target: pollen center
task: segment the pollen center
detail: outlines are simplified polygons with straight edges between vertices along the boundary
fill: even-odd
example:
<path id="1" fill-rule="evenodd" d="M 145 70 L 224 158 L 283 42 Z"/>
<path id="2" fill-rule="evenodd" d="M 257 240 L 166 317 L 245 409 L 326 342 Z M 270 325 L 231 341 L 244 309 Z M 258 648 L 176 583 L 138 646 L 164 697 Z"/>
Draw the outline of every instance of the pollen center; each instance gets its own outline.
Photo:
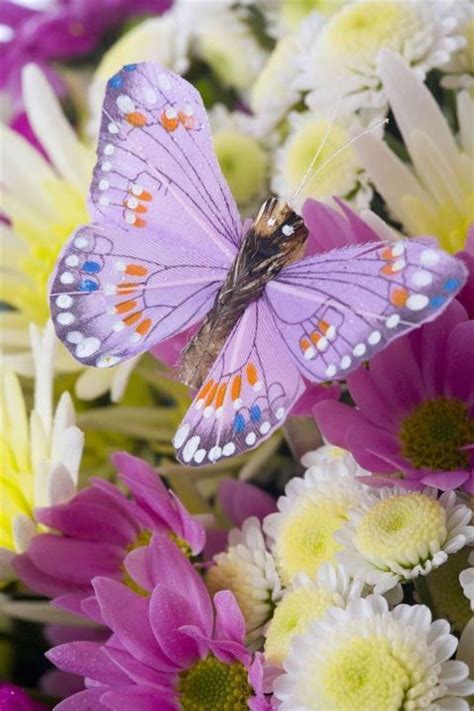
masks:
<path id="1" fill-rule="evenodd" d="M 442 397 L 421 403 L 402 423 L 399 433 L 403 455 L 417 468 L 447 471 L 469 468 L 469 454 L 461 448 L 474 442 L 474 419 L 470 417 L 467 405 L 463 402 L 454 398 Z"/>
<path id="2" fill-rule="evenodd" d="M 246 711 L 248 707 L 248 700 L 252 695 L 252 690 L 248 682 L 246 668 L 238 662 L 229 665 L 222 662 L 213 656 L 209 655 L 184 672 L 180 674 L 178 686 L 180 706 L 185 711 Z"/>

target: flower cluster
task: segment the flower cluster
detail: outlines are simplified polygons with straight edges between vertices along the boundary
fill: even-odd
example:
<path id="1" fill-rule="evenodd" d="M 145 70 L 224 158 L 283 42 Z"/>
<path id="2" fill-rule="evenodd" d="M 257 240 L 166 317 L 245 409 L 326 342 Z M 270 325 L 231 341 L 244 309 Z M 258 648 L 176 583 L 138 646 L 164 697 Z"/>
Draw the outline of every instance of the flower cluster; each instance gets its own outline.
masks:
<path id="1" fill-rule="evenodd" d="M 468 710 L 474 696 L 474 98 L 474 10 L 470 0 L 184 0 L 54 0 L 34 2 L 6 0 L 0 5 L 0 42 L 5 53 L 0 80 L 2 178 L 0 324 L 2 354 L 0 512 L 0 679 L 0 709 L 7 711 L 122 711 L 323 711 Z M 194 326 L 120 365 L 97 369 L 77 363 L 54 335 L 46 293 L 59 254 L 73 230 L 89 221 L 89 192 L 104 95 L 111 76 L 149 60 L 185 77 L 202 94 L 217 159 L 247 228 L 268 194 L 288 203 L 303 219 L 308 230 L 305 257 L 339 249 L 390 252 L 381 272 L 392 280 L 391 300 L 406 297 L 398 279 L 406 264 L 402 243 L 385 247 L 383 241 L 416 238 L 424 256 L 405 280 L 429 290 L 441 248 L 455 257 L 466 282 L 448 278 L 429 297 L 437 318 L 384 322 L 409 327 L 371 357 L 369 345 L 379 345 L 382 332 L 376 329 L 339 359 L 340 367 L 324 364 L 324 382 L 306 382 L 283 427 L 253 450 L 193 469 L 177 464 L 172 440 L 194 394 L 172 377 Z M 324 352 L 332 338 L 323 313 L 307 339 L 309 354 Z M 348 291 L 347 316 L 386 317 L 358 311 Z M 151 207 L 127 196 L 129 210 L 151 214 Z M 200 401 L 227 392 L 214 383 Z M 284 369 L 280 355 L 270 347 L 268 356 Z M 248 411 L 260 423 L 261 407 Z M 203 423 L 213 408 L 202 405 Z"/>

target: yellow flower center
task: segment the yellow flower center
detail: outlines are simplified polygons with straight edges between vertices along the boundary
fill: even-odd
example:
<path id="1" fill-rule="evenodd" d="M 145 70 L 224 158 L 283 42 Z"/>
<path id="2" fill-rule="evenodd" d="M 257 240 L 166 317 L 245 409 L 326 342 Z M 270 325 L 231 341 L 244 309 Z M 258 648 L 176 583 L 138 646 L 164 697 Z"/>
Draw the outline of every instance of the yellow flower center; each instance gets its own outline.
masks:
<path id="1" fill-rule="evenodd" d="M 461 448 L 474 442 L 474 419 L 470 416 L 467 404 L 454 398 L 441 397 L 436 399 L 424 402 L 414 409 L 412 413 L 403 420 L 399 433 L 403 455 L 417 468 L 422 468 L 445 471 L 469 468 L 469 457 L 467 452 Z"/>
<path id="2" fill-rule="evenodd" d="M 405 215 L 404 224 L 409 233 L 413 235 L 427 234 L 436 236 L 440 242 L 440 246 L 452 253 L 461 250 L 464 246 L 469 227 L 474 221 L 474 192 L 472 188 L 472 179 L 464 187 L 461 197 L 463 201 L 462 204 L 453 201 L 447 193 L 444 201 L 438 200 L 427 203 L 412 195 L 404 195 L 401 201 L 402 208 Z"/>
<path id="3" fill-rule="evenodd" d="M 340 711 L 396 711 L 404 707 L 404 699 L 411 682 L 402 649 L 393 650 L 387 639 L 372 636 L 365 638 L 353 638 L 338 649 L 330 654 L 321 673 L 316 676 L 314 685 L 319 697 L 323 697 L 325 701 L 324 708 Z"/>
<path id="4" fill-rule="evenodd" d="M 302 198 L 307 197 L 322 198 L 334 195 L 346 195 L 356 188 L 357 180 L 357 162 L 353 148 L 348 148 L 337 156 L 333 157 L 336 151 L 348 141 L 348 134 L 346 130 L 337 124 L 332 125 L 326 137 L 328 126 L 328 120 L 320 118 L 302 124 L 289 138 L 282 171 L 288 192 L 292 193 L 298 188 L 307 171 L 312 158 L 320 151 L 311 171 L 317 171 L 322 164 L 331 159 L 329 163 L 318 173 L 311 178 L 301 193 Z"/>
<path id="5" fill-rule="evenodd" d="M 347 519 L 347 508 L 343 503 L 336 500 L 321 497 L 317 502 L 308 500 L 303 502 L 283 523 L 276 542 L 275 551 L 276 556 L 283 580 L 287 585 L 298 572 L 304 572 L 311 577 L 316 573 L 322 563 L 332 560 L 340 547 L 334 539 L 334 534 L 343 524 Z"/>
<path id="6" fill-rule="evenodd" d="M 123 562 L 121 567 L 122 573 L 122 582 L 136 593 L 144 597 L 148 597 L 150 593 L 135 582 L 135 581 L 128 572 Z M 130 543 L 126 548 L 126 552 L 127 554 L 140 547 L 148 545 L 151 539 L 152 532 L 146 529 L 142 529 L 138 534 L 135 540 Z"/>
<path id="7" fill-rule="evenodd" d="M 449 556 L 446 562 L 423 579 L 429 599 L 424 600 L 424 590 L 423 585 L 417 589 L 423 601 L 431 607 L 436 618 L 447 618 L 459 634 L 472 617 L 469 600 L 464 594 L 459 578 L 460 573 L 469 566 L 468 558 L 471 550 L 469 547 L 465 547 L 456 553 Z"/>
<path id="8" fill-rule="evenodd" d="M 354 3 L 344 7 L 337 14 L 332 17 L 327 26 L 324 39 L 325 48 L 333 58 L 348 61 L 353 65 L 358 65 L 364 61 L 373 62 L 379 49 L 385 47 L 400 50 L 406 40 L 412 37 L 416 15 L 409 3 L 401 3 L 393 2 L 366 2 Z"/>
<path id="9" fill-rule="evenodd" d="M 240 663 L 226 664 L 210 655 L 204 659 L 200 660 L 189 669 L 179 675 L 178 687 L 180 706 L 184 711 L 247 711 L 248 707 L 247 702 L 252 695 L 252 690 L 249 684 L 245 667 Z"/>
<path id="10" fill-rule="evenodd" d="M 237 202 L 241 204 L 247 203 L 259 196 L 264 191 L 267 166 L 267 156 L 257 140 L 232 129 L 224 129 L 214 134 L 214 145 L 219 163 L 223 173 Z"/>
<path id="11" fill-rule="evenodd" d="M 382 567 L 386 566 L 392 561 L 424 560 L 429 556 L 430 544 L 437 541 L 441 546 L 447 538 L 445 509 L 438 501 L 420 493 L 394 496 L 380 501 L 366 513 L 359 524 L 356 535 L 356 546 L 365 557 Z"/>
<path id="12" fill-rule="evenodd" d="M 281 8 L 281 15 L 285 25 L 290 30 L 296 30 L 303 19 L 313 11 L 317 11 L 328 15 L 336 11 L 346 0 L 291 0 L 290 2 L 284 1 Z"/>
<path id="13" fill-rule="evenodd" d="M 303 634 L 309 627 L 311 622 L 321 617 L 332 604 L 332 596 L 327 590 L 303 587 L 289 592 L 278 605 L 266 633 L 265 652 L 266 659 L 272 664 L 279 665 L 283 663 L 288 653 L 291 642 L 295 635 Z"/>

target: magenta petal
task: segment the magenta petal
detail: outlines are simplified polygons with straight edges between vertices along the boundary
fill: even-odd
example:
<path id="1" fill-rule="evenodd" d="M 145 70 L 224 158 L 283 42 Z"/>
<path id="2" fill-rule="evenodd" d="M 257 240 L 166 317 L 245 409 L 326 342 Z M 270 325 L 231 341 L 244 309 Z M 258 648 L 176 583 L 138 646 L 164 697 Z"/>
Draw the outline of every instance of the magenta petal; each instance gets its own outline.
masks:
<path id="1" fill-rule="evenodd" d="M 48 597 L 53 598 L 67 592 L 75 595 L 81 592 L 86 595 L 90 589 L 90 585 L 86 584 L 82 585 L 61 579 L 61 577 L 54 575 L 49 575 L 44 572 L 37 566 L 32 561 L 28 552 L 17 556 L 13 560 L 13 566 L 18 576 L 22 581 L 26 585 L 34 591 Z"/>
<path id="2" fill-rule="evenodd" d="M 124 672 L 128 678 L 128 683 L 133 682 L 140 685 L 145 685 L 158 688 L 168 687 L 171 678 L 169 673 L 161 673 L 144 664 L 125 651 L 107 646 L 104 646 L 104 654 L 110 658 L 116 666 Z"/>
<path id="3" fill-rule="evenodd" d="M 215 610 L 215 619 L 214 638 L 221 640 L 231 640 L 242 644 L 246 630 L 244 618 L 233 593 L 227 590 L 223 590 L 215 594 L 213 599 Z"/>
<path id="4" fill-rule="evenodd" d="M 464 470 L 462 471 L 440 472 L 435 472 L 424 474 L 422 478 L 422 481 L 425 485 L 434 487 L 444 491 L 455 489 L 459 487 L 469 480 L 471 473 L 468 471 Z"/>
<path id="5" fill-rule="evenodd" d="M 336 382 L 330 384 L 312 383 L 306 382 L 306 389 L 293 406 L 290 413 L 292 417 L 310 417 L 314 406 L 317 402 L 328 399 L 333 400 L 338 400 L 341 392 L 340 384 Z"/>
<path id="6" fill-rule="evenodd" d="M 217 496 L 219 505 L 225 514 L 235 526 L 240 527 L 246 519 L 252 516 L 256 517 L 261 521 L 269 514 L 275 512 L 277 508 L 275 499 L 267 493 L 259 488 L 253 485 L 243 481 L 232 479 L 225 479 L 220 483 Z"/>
<path id="7" fill-rule="evenodd" d="M 164 654 L 151 629 L 149 619 L 149 602 L 118 582 L 107 578 L 96 578 L 93 582 L 94 587 L 104 621 L 113 631 L 125 649 L 143 663 L 151 666 L 159 671 L 175 671 L 176 667 L 170 659 Z"/>
<path id="8" fill-rule="evenodd" d="M 83 678 L 73 674 L 54 669 L 50 669 L 41 678 L 40 687 L 43 692 L 49 696 L 60 698 L 68 697 L 80 692 L 84 689 L 84 683 Z"/>
<path id="9" fill-rule="evenodd" d="M 47 658 L 61 670 L 76 674 L 110 686 L 128 683 L 128 678 L 104 653 L 103 643 L 84 641 L 77 641 L 64 644 L 53 648 L 46 653 Z"/>
<path id="10" fill-rule="evenodd" d="M 201 629 L 194 625 L 183 625 L 180 630 L 183 634 L 199 643 L 202 651 L 202 656 L 209 651 L 220 660 L 227 664 L 231 664 L 237 660 L 247 666 L 250 661 L 250 654 L 247 650 L 241 643 L 227 640 L 215 640 L 203 634 Z"/>
<path id="11" fill-rule="evenodd" d="M 467 321 L 457 325 L 453 330 L 448 339 L 445 367 L 445 392 L 447 396 L 457 398 L 468 403 L 469 406 L 474 404 L 474 321 Z"/>
<path id="12" fill-rule="evenodd" d="M 39 522 L 51 528 L 59 530 L 65 535 L 91 541 L 98 541 L 126 546 L 135 538 L 135 530 L 123 516 L 109 507 L 91 504 L 83 504 L 78 502 L 73 504 L 65 504 L 36 510 L 36 515 Z"/>
<path id="13" fill-rule="evenodd" d="M 51 604 L 56 607 L 59 607 L 72 613 L 84 617 L 84 616 L 89 617 L 91 616 L 85 612 L 83 606 L 85 596 L 92 592 L 92 587 L 87 592 L 75 593 L 69 593 L 55 597 Z"/>
<path id="14" fill-rule="evenodd" d="M 134 687 L 130 687 L 107 691 L 102 695 L 102 701 L 106 708 L 116 711 L 179 711 L 180 706 L 177 700 L 177 696 L 176 692 L 172 692 L 156 691 Z"/>
<path id="15" fill-rule="evenodd" d="M 392 429 L 396 428 L 398 420 L 390 405 L 377 388 L 367 368 L 361 366 L 347 377 L 347 383 L 351 395 L 359 409 L 370 422 L 379 426 L 382 422 L 385 429 Z"/>
<path id="16" fill-rule="evenodd" d="M 56 706 L 55 705 L 54 711 L 106 711 L 107 707 L 101 703 L 101 698 L 104 692 L 104 689 L 87 689 L 64 700 Z"/>
<path id="17" fill-rule="evenodd" d="M 398 441 L 391 434 L 372 426 L 360 426 L 352 428 L 348 433 L 347 440 L 347 447 L 353 454 L 358 463 L 367 470 L 383 474 L 389 474 L 400 469 L 404 466 L 404 461 L 400 455 L 400 449 Z"/>
<path id="18" fill-rule="evenodd" d="M 149 571 L 149 555 L 148 547 L 142 546 L 131 551 L 125 558 L 123 564 L 127 572 L 136 584 L 145 590 L 151 592 L 154 586 Z"/>
<path id="19" fill-rule="evenodd" d="M 91 595 L 82 600 L 81 604 L 81 608 L 84 615 L 98 623 L 102 625 L 104 621 L 102 617 L 102 612 L 97 599 L 95 595 Z M 59 600 L 55 600 L 53 604 L 59 604 Z"/>
<path id="20" fill-rule="evenodd" d="M 420 369 L 408 338 L 402 338 L 393 342 L 384 350 L 373 357 L 370 362 L 369 371 L 374 386 L 383 397 L 396 418 L 401 418 L 409 412 L 424 399 L 425 395 Z"/>
<path id="21" fill-rule="evenodd" d="M 176 533 L 190 544 L 193 554 L 198 555 L 203 550 L 206 539 L 206 533 L 203 525 L 190 514 L 173 491 L 169 490 L 169 495 L 174 504 L 179 530 L 175 530 Z"/>
<path id="22" fill-rule="evenodd" d="M 56 536 L 49 534 L 42 534 L 35 537 L 31 542 L 28 552 L 34 564 L 46 573 L 59 576 L 67 581 L 84 585 L 89 583 L 94 576 L 101 575 L 114 575 L 120 567 L 124 554 L 123 549 L 118 546 L 93 541 L 88 542 Z"/>
<path id="23" fill-rule="evenodd" d="M 322 401 L 313 408 L 313 414 L 318 425 L 326 439 L 331 443 L 344 448 L 346 444 L 347 433 L 350 428 L 366 424 L 367 420 L 359 411 L 342 403 L 333 401 Z"/>
<path id="24" fill-rule="evenodd" d="M 182 633 L 179 628 L 186 623 L 197 626 L 201 629 L 201 620 L 186 598 L 179 594 L 178 590 L 183 591 L 182 587 L 170 589 L 162 585 L 156 585 L 150 599 L 150 624 L 156 639 L 164 653 L 179 666 L 185 668 L 189 666 L 203 654 L 200 644 Z"/>
<path id="25" fill-rule="evenodd" d="M 203 557 L 206 562 L 212 561 L 213 557 L 218 553 L 225 551 L 227 547 L 228 537 L 228 530 L 224 529 L 214 529 L 206 531 L 206 544 L 203 553 Z"/>
<path id="26" fill-rule="evenodd" d="M 196 571 L 193 566 L 172 541 L 167 536 L 155 534 L 152 539 L 147 550 L 150 577 L 154 586 L 158 584 L 165 586 L 171 590 L 177 591 L 186 601 L 193 613 L 193 619 L 187 619 L 183 621 L 193 623 L 195 619 L 199 621 L 199 625 L 207 635 L 212 632 L 213 618 L 212 605 L 208 591 L 201 577 Z"/>

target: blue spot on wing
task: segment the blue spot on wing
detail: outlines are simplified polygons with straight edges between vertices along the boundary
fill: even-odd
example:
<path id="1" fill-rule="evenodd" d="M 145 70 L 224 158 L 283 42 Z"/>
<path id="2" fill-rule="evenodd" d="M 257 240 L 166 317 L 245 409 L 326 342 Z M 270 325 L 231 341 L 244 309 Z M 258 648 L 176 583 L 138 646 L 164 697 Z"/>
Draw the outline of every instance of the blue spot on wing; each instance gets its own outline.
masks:
<path id="1" fill-rule="evenodd" d="M 137 66 L 137 64 L 135 63 L 129 63 L 131 64 L 124 65 L 123 69 L 127 72 L 130 72 L 135 70 Z"/>
<path id="2" fill-rule="evenodd" d="M 240 434 L 244 432 L 246 427 L 245 422 L 245 420 L 242 414 L 238 413 L 235 416 L 233 426 L 236 434 Z"/>
<path id="3" fill-rule="evenodd" d="M 109 78 L 108 85 L 109 87 L 114 89 L 118 89 L 122 88 L 123 84 L 123 77 L 119 74 L 115 74 L 110 80 Z"/>
<path id="4" fill-rule="evenodd" d="M 251 406 L 250 411 L 250 417 L 252 422 L 254 423 L 258 422 L 261 418 L 261 411 L 260 407 L 256 404 Z"/>
<path id="5" fill-rule="evenodd" d="M 443 288 L 448 291 L 453 291 L 457 289 L 460 285 L 460 280 L 456 278 L 450 278 L 446 280 L 447 281 L 443 284 Z"/>
<path id="6" fill-rule="evenodd" d="M 88 260 L 83 263 L 82 267 L 82 271 L 87 272 L 85 273 L 93 274 L 98 272 L 101 271 L 101 264 L 97 262 L 91 261 Z"/>
<path id="7" fill-rule="evenodd" d="M 85 279 L 81 281 L 80 288 L 81 291 L 90 292 L 96 291 L 99 287 L 99 285 L 96 281 L 89 279 Z"/>
<path id="8" fill-rule="evenodd" d="M 440 294 L 437 294 L 432 297 L 430 302 L 432 307 L 437 308 L 441 306 L 445 303 L 447 297 L 444 296 Z"/>

